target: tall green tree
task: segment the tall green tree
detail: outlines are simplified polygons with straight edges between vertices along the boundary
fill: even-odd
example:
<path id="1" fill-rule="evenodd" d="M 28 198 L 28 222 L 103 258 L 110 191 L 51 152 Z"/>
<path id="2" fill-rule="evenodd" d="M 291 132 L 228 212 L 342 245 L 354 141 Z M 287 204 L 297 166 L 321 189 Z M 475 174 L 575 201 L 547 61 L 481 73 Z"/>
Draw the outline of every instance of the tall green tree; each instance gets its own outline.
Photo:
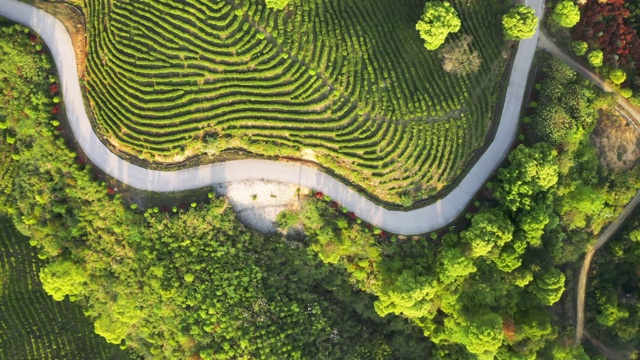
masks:
<path id="1" fill-rule="evenodd" d="M 508 13 L 502 17 L 502 23 L 505 39 L 510 40 L 521 40 L 531 38 L 535 33 L 538 23 L 538 19 L 534 10 L 530 7 L 520 4 L 511 8 Z"/>
<path id="2" fill-rule="evenodd" d="M 579 7 L 571 0 L 564 0 L 556 4 L 551 14 L 551 18 L 554 22 L 563 27 L 567 28 L 571 28 L 579 22 L 580 18 L 580 14 Z"/>
<path id="3" fill-rule="evenodd" d="M 420 36 L 424 41 L 425 47 L 429 50 L 435 50 L 443 44 L 449 34 L 457 32 L 461 26 L 461 22 L 456 11 L 449 2 L 429 1 L 425 5 L 423 13 L 415 28 L 419 31 Z"/>

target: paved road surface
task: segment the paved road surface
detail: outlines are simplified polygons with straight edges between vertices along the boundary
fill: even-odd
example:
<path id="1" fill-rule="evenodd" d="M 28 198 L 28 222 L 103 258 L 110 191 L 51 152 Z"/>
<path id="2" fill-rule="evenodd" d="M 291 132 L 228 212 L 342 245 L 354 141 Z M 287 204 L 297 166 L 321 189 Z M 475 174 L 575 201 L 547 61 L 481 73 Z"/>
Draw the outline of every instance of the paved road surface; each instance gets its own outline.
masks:
<path id="1" fill-rule="evenodd" d="M 408 212 L 386 210 L 368 200 L 341 182 L 322 172 L 304 165 L 263 160 L 241 160 L 207 165 L 176 171 L 159 171 L 146 169 L 127 162 L 110 152 L 101 142 L 93 131 L 86 113 L 76 68 L 75 55 L 70 37 L 62 24 L 52 16 L 38 9 L 15 0 L 0 0 L 0 14 L 29 27 L 41 35 L 51 51 L 58 70 L 68 117 L 74 135 L 79 145 L 94 164 L 107 174 L 137 189 L 160 192 L 171 192 L 205 187 L 213 184 L 245 180 L 265 180 L 297 184 L 323 192 L 367 222 L 389 232 L 408 235 L 425 233 L 444 227 L 459 215 L 507 155 L 516 133 L 527 79 L 538 39 L 538 33 L 532 38 L 520 42 L 512 70 L 500 122 L 494 140 L 458 186 L 442 199 L 431 205 Z M 545 0 L 526 0 L 527 4 L 533 7 L 540 18 Z"/>

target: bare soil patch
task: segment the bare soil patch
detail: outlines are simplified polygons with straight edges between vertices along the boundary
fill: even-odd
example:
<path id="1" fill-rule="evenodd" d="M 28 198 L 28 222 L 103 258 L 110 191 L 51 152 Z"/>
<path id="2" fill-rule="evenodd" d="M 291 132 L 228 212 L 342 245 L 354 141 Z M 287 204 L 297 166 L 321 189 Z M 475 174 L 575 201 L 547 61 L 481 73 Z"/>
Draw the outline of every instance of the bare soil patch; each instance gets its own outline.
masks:
<path id="1" fill-rule="evenodd" d="M 276 219 L 278 214 L 284 210 L 289 209 L 296 210 L 300 205 L 300 201 L 309 193 L 309 189 L 297 187 L 297 185 L 266 181 L 242 181 L 238 182 L 214 185 L 216 192 L 227 197 L 238 217 L 245 225 L 265 233 L 273 233 L 277 231 Z"/>
<path id="2" fill-rule="evenodd" d="M 62 22 L 69 33 L 73 43 L 76 60 L 78 74 L 80 78 L 84 78 L 86 58 L 88 48 L 85 18 L 81 8 L 64 2 L 49 2 L 41 0 L 34 0 L 32 5 L 52 15 Z"/>
<path id="3" fill-rule="evenodd" d="M 612 109 L 602 111 L 596 128 L 592 136 L 592 140 L 597 148 L 600 161 L 603 166 L 613 170 L 622 170 L 631 168 L 640 156 L 640 135 L 634 127 L 629 124 L 624 118 Z"/>

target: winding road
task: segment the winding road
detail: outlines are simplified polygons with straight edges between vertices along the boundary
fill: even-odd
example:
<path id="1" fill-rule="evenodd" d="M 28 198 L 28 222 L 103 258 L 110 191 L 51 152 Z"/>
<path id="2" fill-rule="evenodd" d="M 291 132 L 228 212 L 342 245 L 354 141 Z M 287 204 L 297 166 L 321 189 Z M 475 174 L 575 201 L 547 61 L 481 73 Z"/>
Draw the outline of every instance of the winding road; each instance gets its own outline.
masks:
<path id="1" fill-rule="evenodd" d="M 264 180 L 295 184 L 323 192 L 367 222 L 389 232 L 406 235 L 422 234 L 444 227 L 457 218 L 486 181 L 499 166 L 508 153 L 517 131 L 521 106 L 538 39 L 539 31 L 531 39 L 520 41 L 512 68 L 501 117 L 494 140 L 458 185 L 445 197 L 428 206 L 410 211 L 391 211 L 377 205 L 344 184 L 322 171 L 300 164 L 261 160 L 240 160 L 206 165 L 175 171 L 161 171 L 146 169 L 127 162 L 111 152 L 98 138 L 92 129 L 84 104 L 76 66 L 76 59 L 71 39 L 63 24 L 54 17 L 32 6 L 13 0 L 0 0 L 0 15 L 29 27 L 41 36 L 49 48 L 57 67 L 67 114 L 75 139 L 92 163 L 110 176 L 136 189 L 158 192 L 182 191 L 210 186 L 214 184 L 248 180 Z M 543 13 L 544 0 L 525 0 L 526 4 L 534 9 L 540 19 Z"/>

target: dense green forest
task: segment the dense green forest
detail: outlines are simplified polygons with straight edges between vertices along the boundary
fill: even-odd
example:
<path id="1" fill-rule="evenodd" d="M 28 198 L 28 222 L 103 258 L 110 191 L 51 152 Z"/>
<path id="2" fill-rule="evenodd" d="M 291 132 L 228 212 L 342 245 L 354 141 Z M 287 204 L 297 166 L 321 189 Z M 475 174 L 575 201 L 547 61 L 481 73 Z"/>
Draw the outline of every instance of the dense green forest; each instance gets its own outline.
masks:
<path id="1" fill-rule="evenodd" d="M 640 307 L 638 303 L 638 295 L 640 291 L 640 210 L 637 209 L 625 228 L 603 248 L 599 250 L 592 264 L 593 274 L 590 280 L 587 302 L 588 317 L 586 321 L 588 331 L 606 345 L 622 354 L 627 358 L 634 359 L 639 356 L 640 342 Z"/>
<path id="2" fill-rule="evenodd" d="M 0 62 L 1 210 L 36 249 L 43 265 L 25 250 L 25 239 L 6 226 L 2 252 L 22 246 L 25 273 L 61 304 L 60 316 L 75 320 L 66 325 L 86 329 L 86 319 L 79 316 L 78 305 L 106 342 L 98 342 L 85 331 L 80 351 L 105 356 L 120 349 L 107 346 L 107 342 L 145 358 L 230 359 L 242 358 L 379 359 L 449 358 L 454 359 L 588 359 L 581 346 L 572 346 L 572 332 L 559 309 L 573 268 L 604 226 L 611 222 L 639 187 L 636 167 L 613 170 L 602 164 L 592 138 L 598 122 L 611 111 L 612 96 L 601 93 L 564 64 L 543 57 L 523 123 L 521 141 L 463 218 L 450 228 L 421 237 L 399 237 L 369 226 L 319 192 L 310 197 L 300 211 L 280 214 L 281 233 L 266 236 L 244 228 L 224 199 L 211 195 L 209 201 L 170 213 L 154 207 L 144 210 L 129 206 L 69 144 L 56 75 L 41 40 L 22 26 L 1 25 L 0 56 L 12 60 Z M 638 283 L 632 275 L 617 282 L 607 281 L 615 272 L 635 266 L 635 232 L 630 230 L 622 245 L 610 247 L 621 268 L 605 269 L 613 260 L 600 264 L 604 271 L 591 297 L 599 309 L 592 326 L 612 326 L 619 341 L 632 348 L 637 342 L 635 310 L 619 305 Z M 44 338 L 44 345 L 65 337 L 66 327 L 56 331 L 51 321 L 52 336 Z M 79 342 L 77 337 L 66 337 L 68 347 L 53 348 L 63 353 Z M 6 264 L 1 274 L 3 292 L 9 285 Z M 304 235 L 286 228 L 302 225 Z"/>
<path id="3" fill-rule="evenodd" d="M 612 221 L 635 193 L 638 183 L 637 171 L 611 171 L 601 165 L 590 137 L 599 116 L 608 111 L 611 96 L 597 92 L 590 84 L 565 65 L 555 60 L 545 59 L 533 95 L 534 99 L 525 121 L 529 130 L 525 141 L 510 153 L 507 166 L 501 169 L 467 217 L 471 223 L 443 233 L 433 233 L 430 239 L 399 240 L 374 229 L 370 231 L 336 205 L 327 207 L 325 203 L 332 200 L 319 195 L 299 213 L 283 213 L 279 220 L 283 228 L 302 223 L 310 240 L 310 247 L 326 264 L 334 264 L 348 271 L 355 286 L 376 296 L 375 310 L 381 316 L 396 314 L 414 322 L 435 345 L 436 356 L 447 358 L 464 357 L 465 350 L 481 358 L 552 358 L 573 359 L 587 357 L 580 348 L 565 348 L 560 345 L 569 342 L 558 325 L 560 320 L 550 306 L 558 302 L 565 291 L 566 269 L 579 260 L 604 225 Z"/>

